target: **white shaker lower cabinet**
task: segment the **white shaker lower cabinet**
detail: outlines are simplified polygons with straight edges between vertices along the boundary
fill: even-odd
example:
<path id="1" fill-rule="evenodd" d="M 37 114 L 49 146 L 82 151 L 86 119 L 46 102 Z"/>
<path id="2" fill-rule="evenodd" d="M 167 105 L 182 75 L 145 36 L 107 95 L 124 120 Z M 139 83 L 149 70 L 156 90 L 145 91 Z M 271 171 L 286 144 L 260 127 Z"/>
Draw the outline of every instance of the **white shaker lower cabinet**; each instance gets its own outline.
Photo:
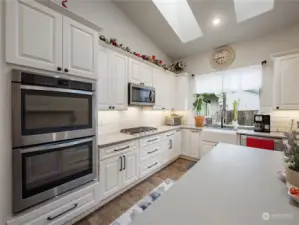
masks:
<path id="1" fill-rule="evenodd" d="M 97 182 L 86 187 L 73 193 L 61 198 L 56 200 L 49 204 L 43 206 L 37 207 L 33 210 L 28 213 L 22 214 L 13 218 L 13 219 L 7 222 L 7 225 L 53 225 L 70 224 L 71 221 L 82 214 L 91 209 L 99 203 L 100 197 L 100 192 L 99 183 Z"/>
<path id="2" fill-rule="evenodd" d="M 163 162 L 161 163 L 165 164 L 172 160 L 176 155 L 175 148 L 175 131 L 172 131 L 172 132 L 165 134 L 165 140 L 163 142 Z"/>
<path id="3" fill-rule="evenodd" d="M 134 182 L 139 178 L 138 169 L 138 162 L 139 164 L 138 156 L 139 158 L 138 150 L 134 151 L 131 151 L 125 154 L 124 157 L 125 157 L 124 162 L 125 163 L 123 173 L 123 178 L 122 187 L 124 187 Z"/>
<path id="4" fill-rule="evenodd" d="M 299 78 L 298 74 L 299 66 L 299 54 L 291 54 L 293 55 L 288 55 L 276 58 L 275 59 L 275 64 L 274 68 L 275 72 L 274 85 L 274 92 L 273 92 L 275 100 L 274 99 L 275 109 L 299 109 L 299 97 L 298 99 L 299 91 L 298 86 Z"/>
<path id="5" fill-rule="evenodd" d="M 186 130 L 182 130 L 182 154 L 196 159 L 200 158 L 201 140 L 201 131 L 199 130 L 190 130 L 184 129 Z"/>
<path id="6" fill-rule="evenodd" d="M 139 173 L 138 169 L 139 161 L 139 149 L 134 149 L 136 150 L 129 151 L 100 161 L 100 183 L 101 187 L 102 199 L 104 199 L 108 197 L 130 184 L 139 179 Z"/>
<path id="7" fill-rule="evenodd" d="M 176 158 L 178 156 L 181 154 L 182 146 L 182 130 L 180 129 L 178 130 L 176 130 L 174 141 L 174 150 L 175 148 L 174 153 Z"/>
<path id="8" fill-rule="evenodd" d="M 98 104 L 98 109 L 107 110 L 111 109 L 114 110 L 124 110 L 128 108 L 127 96 L 128 92 L 128 58 L 125 56 L 118 53 L 112 51 L 101 46 L 99 46 L 98 51 L 98 77 L 97 86 L 98 96 L 97 100 Z"/>
<path id="9" fill-rule="evenodd" d="M 121 171 L 122 167 L 122 160 L 123 160 L 121 156 L 114 156 L 116 157 L 109 158 L 104 160 L 100 162 L 100 183 L 102 187 L 102 198 L 104 199 L 109 196 L 115 193 L 121 189 L 122 175 Z"/>
<path id="10" fill-rule="evenodd" d="M 200 154 L 201 159 L 203 156 L 204 156 L 210 151 L 218 144 L 216 143 L 204 141 L 202 141 L 201 149 Z"/>

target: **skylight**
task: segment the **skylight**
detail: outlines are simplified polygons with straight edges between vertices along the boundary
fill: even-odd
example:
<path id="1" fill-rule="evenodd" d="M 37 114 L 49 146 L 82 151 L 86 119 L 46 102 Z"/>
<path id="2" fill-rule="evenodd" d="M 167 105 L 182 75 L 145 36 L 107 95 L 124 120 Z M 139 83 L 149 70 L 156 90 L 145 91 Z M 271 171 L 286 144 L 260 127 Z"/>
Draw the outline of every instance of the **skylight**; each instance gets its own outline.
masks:
<path id="1" fill-rule="evenodd" d="M 257 16 L 264 13 L 269 11 L 273 9 L 274 7 L 274 0 L 234 0 L 235 11 L 237 20 L 239 22 L 241 22 Z"/>
<path id="2" fill-rule="evenodd" d="M 193 14 L 189 5 L 186 0 L 152 0 L 155 5 L 179 38 L 184 43 L 191 41 L 195 39 L 204 36 Z"/>

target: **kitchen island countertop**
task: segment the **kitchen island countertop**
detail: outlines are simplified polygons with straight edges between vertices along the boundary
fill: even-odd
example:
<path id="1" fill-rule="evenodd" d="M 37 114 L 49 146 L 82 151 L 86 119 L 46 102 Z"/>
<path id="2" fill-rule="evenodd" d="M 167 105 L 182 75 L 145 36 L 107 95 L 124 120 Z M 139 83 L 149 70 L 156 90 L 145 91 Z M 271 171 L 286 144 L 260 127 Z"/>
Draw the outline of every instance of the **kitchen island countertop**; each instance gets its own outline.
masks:
<path id="1" fill-rule="evenodd" d="M 241 146 L 220 143 L 194 166 L 163 195 L 150 207 L 142 213 L 138 215 L 131 225 L 180 225 L 184 224 L 193 225 L 263 225 L 267 224 L 276 225 L 298 225 L 299 217 L 299 207 L 288 197 L 286 185 L 276 176 L 276 170 L 283 170 L 283 156 L 281 152 L 275 152 Z"/>

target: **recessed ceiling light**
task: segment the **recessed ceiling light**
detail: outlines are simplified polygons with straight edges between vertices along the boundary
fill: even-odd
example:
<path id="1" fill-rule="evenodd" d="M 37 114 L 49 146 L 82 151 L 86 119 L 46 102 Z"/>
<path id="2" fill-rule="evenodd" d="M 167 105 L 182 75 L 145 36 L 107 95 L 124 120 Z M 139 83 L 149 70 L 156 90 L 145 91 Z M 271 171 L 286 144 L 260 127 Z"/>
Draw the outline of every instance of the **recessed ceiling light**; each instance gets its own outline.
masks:
<path id="1" fill-rule="evenodd" d="M 216 26 L 220 24 L 221 20 L 218 18 L 214 18 L 212 22 L 214 26 Z"/>
<path id="2" fill-rule="evenodd" d="M 203 36 L 202 30 L 199 26 L 193 13 L 187 1 L 188 0 L 152 0 L 155 5 L 160 12 L 173 30 L 183 43 L 191 41 L 195 39 Z"/>

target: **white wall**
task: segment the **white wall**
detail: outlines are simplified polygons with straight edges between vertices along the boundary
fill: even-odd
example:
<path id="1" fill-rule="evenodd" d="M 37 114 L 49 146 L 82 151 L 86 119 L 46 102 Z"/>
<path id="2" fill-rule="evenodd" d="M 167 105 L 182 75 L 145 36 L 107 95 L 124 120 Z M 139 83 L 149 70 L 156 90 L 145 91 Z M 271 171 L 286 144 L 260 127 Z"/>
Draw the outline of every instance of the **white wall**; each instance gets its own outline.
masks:
<path id="1" fill-rule="evenodd" d="M 170 65 L 170 59 L 141 31 L 137 28 L 127 16 L 110 0 L 68 0 L 68 8 L 72 11 L 93 22 L 97 24 L 104 29 L 102 34 L 110 38 L 117 38 L 118 42 L 130 47 L 134 51 L 149 55 L 155 55 L 166 63 Z"/>
<path id="2" fill-rule="evenodd" d="M 11 158 L 12 149 L 11 148 L 11 123 L 10 110 L 11 106 L 10 89 L 10 71 L 4 60 L 5 38 L 4 27 L 5 29 L 4 20 L 4 4 L 3 0 L 0 0 L 0 224 L 2 225 L 6 224 L 6 221 L 11 214 L 12 210 L 11 206 L 11 198 L 12 194 L 11 189 L 11 179 L 12 175 L 11 172 L 12 168 L 11 163 L 12 159 Z"/>
<path id="3" fill-rule="evenodd" d="M 231 45 L 236 52 L 236 58 L 233 64 L 228 69 L 234 68 L 257 64 L 264 60 L 270 61 L 270 54 L 272 54 L 297 48 L 299 48 L 299 25 L 267 36 L 262 38 L 234 44 Z M 186 71 L 195 74 L 203 74 L 215 71 L 210 65 L 210 58 L 213 51 L 210 51 L 182 59 L 187 64 Z"/>

